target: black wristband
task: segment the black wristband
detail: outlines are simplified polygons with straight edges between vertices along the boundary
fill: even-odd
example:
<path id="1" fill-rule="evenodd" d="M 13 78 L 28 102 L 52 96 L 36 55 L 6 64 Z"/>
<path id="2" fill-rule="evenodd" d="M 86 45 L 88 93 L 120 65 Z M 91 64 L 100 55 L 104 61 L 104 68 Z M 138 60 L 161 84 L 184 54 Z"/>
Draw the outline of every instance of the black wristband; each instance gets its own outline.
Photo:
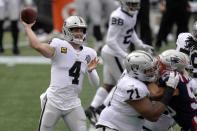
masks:
<path id="1" fill-rule="evenodd" d="M 99 106 L 96 110 L 96 111 L 100 116 L 100 114 L 105 107 L 105 105 L 103 104 Z"/>
<path id="2" fill-rule="evenodd" d="M 165 92 L 162 98 L 161 97 L 161 102 L 166 105 L 168 105 L 168 104 L 172 97 L 175 90 L 175 89 L 172 88 L 167 86 L 165 90 Z"/>

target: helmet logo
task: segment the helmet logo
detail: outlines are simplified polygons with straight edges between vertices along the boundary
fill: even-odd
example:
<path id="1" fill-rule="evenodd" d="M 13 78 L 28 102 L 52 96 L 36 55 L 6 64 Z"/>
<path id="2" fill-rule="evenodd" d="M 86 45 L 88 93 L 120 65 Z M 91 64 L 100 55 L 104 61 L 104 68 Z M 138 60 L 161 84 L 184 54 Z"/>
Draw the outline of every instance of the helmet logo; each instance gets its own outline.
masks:
<path id="1" fill-rule="evenodd" d="M 133 64 L 132 66 L 131 64 L 131 69 L 135 72 L 137 72 L 139 68 L 139 65 Z"/>
<path id="2" fill-rule="evenodd" d="M 180 62 L 180 59 L 176 57 L 172 57 L 170 58 L 171 62 L 172 65 L 176 64 Z"/>

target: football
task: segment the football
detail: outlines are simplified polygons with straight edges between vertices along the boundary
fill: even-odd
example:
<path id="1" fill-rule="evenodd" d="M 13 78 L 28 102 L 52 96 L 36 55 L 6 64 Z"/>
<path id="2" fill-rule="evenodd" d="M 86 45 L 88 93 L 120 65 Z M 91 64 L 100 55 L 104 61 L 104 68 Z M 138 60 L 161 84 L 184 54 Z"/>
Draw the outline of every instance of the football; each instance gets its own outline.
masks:
<path id="1" fill-rule="evenodd" d="M 30 24 L 34 22 L 37 18 L 37 13 L 36 9 L 35 9 L 31 7 L 27 7 L 21 10 L 21 15 L 20 13 L 21 17 L 21 18 L 25 23 Z"/>

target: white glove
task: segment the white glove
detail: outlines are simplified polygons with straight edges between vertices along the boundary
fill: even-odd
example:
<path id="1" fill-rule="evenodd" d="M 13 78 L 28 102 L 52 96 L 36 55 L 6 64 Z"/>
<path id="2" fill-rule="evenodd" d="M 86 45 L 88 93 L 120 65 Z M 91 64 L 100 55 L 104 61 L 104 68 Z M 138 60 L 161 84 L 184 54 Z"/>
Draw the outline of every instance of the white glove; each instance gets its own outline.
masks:
<path id="1" fill-rule="evenodd" d="M 166 85 L 169 87 L 174 88 L 172 89 L 176 89 L 176 88 L 179 82 L 179 74 L 173 71 L 171 71 L 169 77 L 168 81 L 166 81 Z"/>
<path id="2" fill-rule="evenodd" d="M 154 50 L 154 47 L 153 47 L 149 45 L 143 44 L 143 47 L 142 47 L 144 51 L 148 51 L 146 52 L 153 54 Z"/>

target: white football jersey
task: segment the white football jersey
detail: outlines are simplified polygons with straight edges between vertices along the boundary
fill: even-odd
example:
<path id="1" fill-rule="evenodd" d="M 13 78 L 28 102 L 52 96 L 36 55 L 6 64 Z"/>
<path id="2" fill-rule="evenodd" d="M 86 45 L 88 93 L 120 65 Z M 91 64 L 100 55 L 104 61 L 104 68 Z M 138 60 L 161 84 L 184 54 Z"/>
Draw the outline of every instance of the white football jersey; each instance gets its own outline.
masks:
<path id="1" fill-rule="evenodd" d="M 176 50 L 177 50 L 186 54 L 189 55 L 189 50 L 186 46 L 187 43 L 186 42 L 187 38 L 192 36 L 191 33 L 180 33 L 178 36 L 176 43 L 176 47 L 177 45 Z"/>
<path id="2" fill-rule="evenodd" d="M 102 51 L 103 51 L 110 54 L 114 56 L 121 57 L 125 57 L 128 53 L 128 47 L 129 47 L 131 42 L 136 42 L 136 40 L 139 40 L 134 29 L 134 27 L 136 23 L 138 11 L 132 16 L 125 12 L 121 10 L 121 6 L 114 11 L 112 13 L 110 16 L 109 26 L 106 39 L 106 45 L 104 46 Z"/>
<path id="3" fill-rule="evenodd" d="M 97 125 L 102 125 L 107 126 L 113 129 L 116 129 L 120 131 L 140 131 L 144 122 L 144 119 L 142 119 L 139 113 L 131 106 L 124 101 L 131 100 L 139 100 L 149 96 L 150 94 L 148 90 L 146 85 L 140 81 L 134 78 L 129 77 L 128 74 L 125 74 L 119 81 L 113 94 L 109 105 L 101 112 Z"/>
<path id="4" fill-rule="evenodd" d="M 83 80 L 84 76 L 87 71 L 88 67 L 88 63 L 92 60 L 97 56 L 96 52 L 92 49 L 83 45 L 82 48 L 80 51 L 75 50 L 70 43 L 67 42 L 67 41 L 55 38 L 51 41 L 50 46 L 51 46 L 55 48 L 55 53 L 52 59 L 51 60 L 51 81 L 48 89 L 47 90 L 47 98 L 50 100 L 51 104 L 60 109 L 65 110 L 73 108 L 81 105 L 81 102 L 78 96 L 82 88 Z"/>
<path id="5" fill-rule="evenodd" d="M 193 73 L 194 77 L 197 77 L 197 50 L 195 48 L 192 50 L 190 50 L 187 46 L 188 43 L 186 42 L 188 39 L 188 37 L 192 37 L 192 34 L 190 33 L 182 33 L 180 34 L 179 34 L 176 44 L 177 45 L 176 50 L 177 50 L 186 54 L 190 57 L 190 62 L 193 67 Z M 197 45 L 197 42 L 196 43 Z"/>

